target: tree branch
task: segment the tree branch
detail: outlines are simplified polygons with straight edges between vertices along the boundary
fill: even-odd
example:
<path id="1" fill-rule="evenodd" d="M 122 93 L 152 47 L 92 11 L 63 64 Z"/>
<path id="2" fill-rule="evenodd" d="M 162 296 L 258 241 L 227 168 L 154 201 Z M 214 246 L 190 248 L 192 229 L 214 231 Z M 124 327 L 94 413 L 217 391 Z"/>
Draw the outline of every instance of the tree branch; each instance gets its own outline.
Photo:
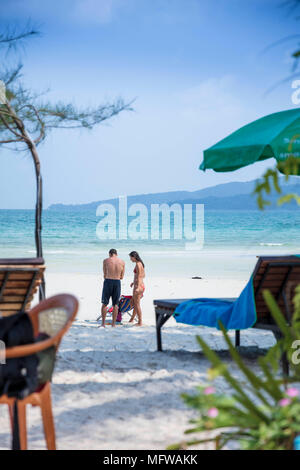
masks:
<path id="1" fill-rule="evenodd" d="M 34 138 L 34 142 L 37 146 L 45 137 L 45 124 L 42 120 L 40 116 L 38 111 L 35 106 L 29 103 L 30 104 L 26 104 L 20 108 L 20 110 L 26 108 L 26 107 L 32 110 L 33 110 L 34 114 L 36 117 L 40 126 L 40 132 L 39 136 L 35 139 Z"/>
<path id="2" fill-rule="evenodd" d="M 18 33 L 14 30 L 9 30 L 5 33 L 0 33 L 0 47 L 4 47 L 5 46 L 9 49 L 15 48 L 20 45 L 22 45 L 23 40 L 33 36 L 37 36 L 41 34 L 40 33 L 39 31 L 35 29 L 28 23 L 24 30 L 19 33 Z"/>
<path id="3" fill-rule="evenodd" d="M 20 138 L 22 138 L 22 135 L 16 132 L 8 123 L 4 117 L 1 113 L 0 111 L 0 118 L 6 128 L 17 137 Z"/>
<path id="4" fill-rule="evenodd" d="M 19 139 L 15 139 L 14 141 L 14 139 L 6 140 L 0 140 L 0 144 L 15 143 L 21 142 L 24 139 L 20 138 Z"/>

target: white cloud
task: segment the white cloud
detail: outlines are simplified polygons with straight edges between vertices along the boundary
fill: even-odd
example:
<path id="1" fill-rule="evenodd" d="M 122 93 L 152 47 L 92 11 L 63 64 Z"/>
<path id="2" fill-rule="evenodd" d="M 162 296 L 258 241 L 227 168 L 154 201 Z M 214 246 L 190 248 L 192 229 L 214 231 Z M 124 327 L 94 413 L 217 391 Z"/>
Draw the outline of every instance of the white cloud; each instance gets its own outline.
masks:
<path id="1" fill-rule="evenodd" d="M 74 2 L 72 2 L 71 13 L 72 11 L 72 17 L 78 21 L 83 22 L 95 23 L 101 24 L 110 22 L 113 18 L 114 12 L 123 4 L 123 0 L 77 0 Z"/>
<path id="2" fill-rule="evenodd" d="M 215 115 L 215 113 L 220 111 L 224 114 L 235 112 L 240 108 L 240 101 L 237 95 L 237 84 L 235 78 L 232 76 L 225 76 L 220 78 L 210 78 L 193 87 L 186 90 L 179 95 L 180 100 L 186 113 L 196 114 L 202 114 L 203 112 Z"/>
<path id="3" fill-rule="evenodd" d="M 243 92 L 243 85 L 233 76 L 227 75 L 219 78 L 212 78 L 202 81 L 199 85 L 185 90 L 177 95 L 176 100 L 180 116 L 180 120 L 185 124 L 186 130 L 191 136 L 197 134 L 205 145 L 225 136 L 248 121 L 257 117 L 255 111 L 249 107 L 249 99 Z"/>
<path id="4" fill-rule="evenodd" d="M 103 24 L 112 21 L 117 10 L 122 6 L 126 5 L 131 0 L 62 0 L 60 2 L 42 2 L 39 0 L 27 0 L 25 3 L 24 0 L 11 0 L 1 11 L 1 16 L 9 20 L 27 17 L 37 20 L 44 20 L 45 18 L 57 21 L 75 21 L 78 23 Z M 8 0 L 1 0 L 3 2 Z"/>

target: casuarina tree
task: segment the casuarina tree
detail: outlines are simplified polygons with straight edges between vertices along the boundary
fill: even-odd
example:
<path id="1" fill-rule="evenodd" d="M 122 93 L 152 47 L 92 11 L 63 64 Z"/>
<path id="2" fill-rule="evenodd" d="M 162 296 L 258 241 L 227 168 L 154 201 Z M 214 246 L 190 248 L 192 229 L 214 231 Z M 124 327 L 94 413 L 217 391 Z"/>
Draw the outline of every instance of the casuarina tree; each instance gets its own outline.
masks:
<path id="1" fill-rule="evenodd" d="M 0 147 L 13 149 L 18 152 L 27 152 L 31 157 L 34 165 L 37 191 L 35 221 L 35 237 L 37 258 L 43 255 L 41 235 L 42 223 L 42 182 L 40 158 L 38 147 L 47 137 L 52 129 L 76 129 L 80 128 L 91 129 L 100 124 L 109 120 L 123 111 L 132 109 L 131 104 L 119 98 L 112 102 L 107 102 L 91 107 L 81 109 L 70 103 L 60 102 L 54 103 L 46 100 L 45 96 L 34 92 L 25 86 L 22 74 L 22 63 L 16 63 L 15 57 L 11 66 L 7 66 L 7 57 L 11 58 L 13 51 L 24 46 L 24 41 L 31 37 L 40 34 L 31 27 L 27 27 L 24 31 L 7 31 L 0 34 L 0 51 L 2 55 L 0 70 Z"/>

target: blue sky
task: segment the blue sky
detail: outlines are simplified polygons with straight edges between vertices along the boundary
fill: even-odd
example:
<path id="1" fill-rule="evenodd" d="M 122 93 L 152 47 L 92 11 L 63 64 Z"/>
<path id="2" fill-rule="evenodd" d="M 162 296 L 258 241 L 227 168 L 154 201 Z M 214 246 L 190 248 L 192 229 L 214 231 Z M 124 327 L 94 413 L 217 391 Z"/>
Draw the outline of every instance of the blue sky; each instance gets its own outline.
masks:
<path id="1" fill-rule="evenodd" d="M 80 106 L 89 106 L 122 96 L 126 100 L 136 99 L 133 113 L 125 113 L 92 131 L 54 131 L 39 148 L 44 180 L 44 195 L 45 207 L 52 203 L 83 203 L 123 195 L 178 190 L 194 190 L 229 181 L 246 181 L 260 176 L 271 161 L 258 164 L 229 174 L 205 173 L 198 170 L 203 150 L 244 124 L 268 113 L 293 108 L 291 81 L 284 83 L 266 95 L 267 90 L 278 81 L 288 76 L 292 66 L 290 55 L 297 41 L 286 42 L 265 51 L 267 46 L 299 30 L 299 23 L 281 0 L 65 0 L 46 2 L 35 0 L 0 0 L 1 16 L 1 28 L 10 25 L 24 25 L 29 18 L 42 32 L 41 37 L 29 41 L 21 54 L 24 65 L 24 78 L 26 85 L 38 91 L 50 90 L 48 99 L 70 101 Z M 29 157 L 1 150 L 1 162 L 0 208 L 32 208 L 34 204 L 34 181 L 32 164 Z"/>

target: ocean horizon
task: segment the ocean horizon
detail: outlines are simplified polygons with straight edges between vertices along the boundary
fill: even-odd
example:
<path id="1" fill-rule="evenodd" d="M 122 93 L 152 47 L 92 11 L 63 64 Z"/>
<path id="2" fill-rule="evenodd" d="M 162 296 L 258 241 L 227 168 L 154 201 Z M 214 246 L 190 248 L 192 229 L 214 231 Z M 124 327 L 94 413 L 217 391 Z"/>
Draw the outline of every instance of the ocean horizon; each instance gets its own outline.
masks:
<path id="1" fill-rule="evenodd" d="M 300 210 L 285 210 L 247 211 L 235 210 L 217 211 L 209 210 L 204 213 L 204 247 L 198 250 L 196 244 L 191 251 L 185 249 L 186 239 L 178 240 L 101 240 L 97 238 L 96 230 L 99 219 L 93 210 L 68 212 L 44 210 L 43 215 L 43 249 L 48 272 L 98 273 L 102 267 L 102 261 L 111 247 L 117 248 L 121 257 L 127 259 L 129 251 L 134 249 L 140 252 L 147 266 L 147 274 L 158 276 L 193 277 L 191 276 L 246 279 L 250 275 L 258 255 L 300 254 Z M 34 210 L 2 210 L 0 212 L 0 257 L 35 257 L 34 226 Z"/>

